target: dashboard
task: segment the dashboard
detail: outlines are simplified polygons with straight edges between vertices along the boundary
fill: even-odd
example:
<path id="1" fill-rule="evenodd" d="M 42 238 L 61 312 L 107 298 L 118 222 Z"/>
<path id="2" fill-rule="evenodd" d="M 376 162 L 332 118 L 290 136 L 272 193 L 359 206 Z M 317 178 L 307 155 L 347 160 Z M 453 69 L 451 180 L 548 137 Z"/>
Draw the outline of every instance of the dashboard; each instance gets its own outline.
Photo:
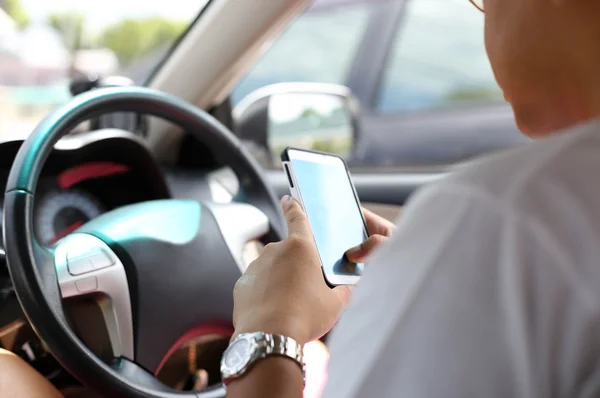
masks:
<path id="1" fill-rule="evenodd" d="M 149 200 L 169 198 L 170 194 L 164 176 L 138 137 L 121 130 L 102 130 L 79 136 L 70 136 L 60 141 L 56 146 L 54 151 L 47 160 L 35 192 L 34 225 L 34 232 L 40 244 L 50 246 L 63 237 L 74 231 L 90 220 L 107 211 L 130 204 Z M 11 166 L 22 141 L 0 142 L 0 185 L 5 186 Z M 0 207 L 3 207 L 3 194 Z"/>
<path id="2" fill-rule="evenodd" d="M 80 227 L 88 221 L 119 205 L 136 202 L 136 197 L 121 197 L 117 203 L 108 194 L 112 191 L 108 188 L 116 187 L 120 185 L 127 186 L 132 178 L 131 167 L 123 164 L 106 161 L 92 161 L 74 166 L 61 172 L 57 175 L 47 175 L 42 177 L 36 193 L 36 200 L 34 214 L 34 232 L 39 242 L 44 245 L 50 246 L 63 237 Z M 6 170 L 1 170 L 4 182 L 8 174 Z"/>

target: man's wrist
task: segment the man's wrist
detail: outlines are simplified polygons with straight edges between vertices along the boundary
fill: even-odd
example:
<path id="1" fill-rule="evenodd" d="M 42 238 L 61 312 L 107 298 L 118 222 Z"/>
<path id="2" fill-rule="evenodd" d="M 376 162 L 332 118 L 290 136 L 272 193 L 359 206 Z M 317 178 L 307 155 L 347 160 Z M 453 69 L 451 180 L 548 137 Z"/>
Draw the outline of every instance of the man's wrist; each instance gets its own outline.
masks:
<path id="1" fill-rule="evenodd" d="M 287 358 L 276 356 L 270 356 L 256 363 L 254 367 L 245 375 L 232 381 L 227 387 L 228 396 L 249 398 L 250 397 L 263 397 L 267 395 L 290 398 L 296 397 L 301 398 L 304 387 L 302 371 L 294 362 Z"/>
<path id="2" fill-rule="evenodd" d="M 280 320 L 278 321 L 260 322 L 260 321 L 244 324 L 239 324 L 235 331 L 235 336 L 244 333 L 251 333 L 260 332 L 285 336 L 294 339 L 298 344 L 302 346 L 309 342 L 310 338 L 303 324 L 295 321 Z"/>

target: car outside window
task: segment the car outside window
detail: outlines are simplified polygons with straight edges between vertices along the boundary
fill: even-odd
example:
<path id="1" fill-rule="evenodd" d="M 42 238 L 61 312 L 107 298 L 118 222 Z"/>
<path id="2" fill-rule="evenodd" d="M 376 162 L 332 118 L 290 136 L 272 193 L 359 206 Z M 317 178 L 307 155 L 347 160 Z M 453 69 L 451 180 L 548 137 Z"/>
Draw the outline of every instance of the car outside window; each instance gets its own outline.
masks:
<path id="1" fill-rule="evenodd" d="M 483 36 L 483 15 L 473 11 L 473 7 L 467 0 L 446 0 L 442 1 L 420 0 L 410 0 L 403 18 L 405 22 L 399 27 L 382 82 L 376 106 L 377 111 L 384 113 L 429 110 L 464 105 L 482 104 L 501 101 L 503 96 L 495 81 L 485 50 Z"/>

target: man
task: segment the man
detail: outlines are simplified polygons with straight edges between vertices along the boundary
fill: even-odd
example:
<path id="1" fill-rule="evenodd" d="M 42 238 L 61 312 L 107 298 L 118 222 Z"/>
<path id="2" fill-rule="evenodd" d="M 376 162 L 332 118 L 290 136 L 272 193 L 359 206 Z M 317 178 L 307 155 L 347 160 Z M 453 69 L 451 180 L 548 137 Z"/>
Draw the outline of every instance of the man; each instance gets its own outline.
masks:
<path id="1" fill-rule="evenodd" d="M 532 145 L 479 160 L 441 182 L 418 193 L 404 211 L 392 239 L 375 253 L 332 337 L 328 380 L 324 398 L 379 397 L 600 397 L 600 0 L 485 0 L 476 4 L 485 14 L 486 47 L 499 84 L 512 106 L 520 129 L 529 136 L 542 139 Z M 323 280 L 308 221 L 298 203 L 286 197 L 282 203 L 289 226 L 289 239 L 268 246 L 236 284 L 234 321 L 237 334 L 262 332 L 282 339 L 290 347 L 303 344 L 326 333 L 336 322 L 351 298 L 348 287 L 328 288 Z M 228 381 L 228 398 L 302 397 L 302 370 L 290 352 L 257 360 L 243 374 Z"/>
<path id="2" fill-rule="evenodd" d="M 391 240 L 375 253 L 332 337 L 328 384 L 324 398 L 385 397 L 599 397 L 600 393 L 600 91 L 600 0 L 486 0 L 476 5 L 485 10 L 487 50 L 498 81 L 513 109 L 522 132 L 541 139 L 535 144 L 478 161 L 437 184 L 418 193 L 404 211 Z M 237 334 L 261 332 L 284 339 L 291 348 L 294 340 L 301 345 L 324 334 L 335 324 L 350 299 L 349 287 L 328 288 L 323 279 L 308 222 L 298 203 L 286 198 L 283 204 L 291 235 L 285 241 L 269 245 L 236 284 L 234 321 Z M 241 376 L 228 381 L 228 397 L 302 397 L 302 368 L 291 358 L 269 355 L 254 362 Z M 364 256 L 382 237 L 371 240 L 348 256 Z M 386 225 L 373 217 L 372 226 L 390 232 Z M 19 372 L 10 366 L 7 370 L 17 378 Z"/>

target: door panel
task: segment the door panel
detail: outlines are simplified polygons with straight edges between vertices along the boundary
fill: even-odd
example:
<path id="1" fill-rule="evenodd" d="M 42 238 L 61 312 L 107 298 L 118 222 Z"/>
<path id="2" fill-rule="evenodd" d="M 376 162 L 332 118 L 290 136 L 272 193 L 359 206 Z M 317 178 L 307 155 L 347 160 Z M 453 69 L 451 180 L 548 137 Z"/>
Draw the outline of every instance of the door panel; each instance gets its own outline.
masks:
<path id="1" fill-rule="evenodd" d="M 530 139 L 520 134 L 516 126 L 512 109 L 507 105 L 496 105 L 473 108 L 451 109 L 383 116 L 364 113 L 361 122 L 363 134 L 356 146 L 356 151 L 350 164 L 359 167 L 373 167 L 443 165 L 452 164 L 487 153 L 519 146 L 529 143 Z"/>

